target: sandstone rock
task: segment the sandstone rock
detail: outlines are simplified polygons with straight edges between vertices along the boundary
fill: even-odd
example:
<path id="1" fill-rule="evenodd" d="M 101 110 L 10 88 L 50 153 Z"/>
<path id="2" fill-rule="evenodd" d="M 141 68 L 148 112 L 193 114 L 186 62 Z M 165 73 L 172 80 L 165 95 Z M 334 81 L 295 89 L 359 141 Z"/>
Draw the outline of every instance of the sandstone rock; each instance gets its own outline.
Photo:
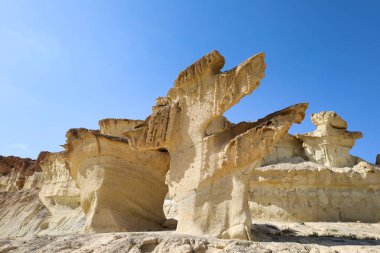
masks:
<path id="1" fill-rule="evenodd" d="M 289 159 L 297 157 L 305 159 L 307 159 L 303 146 L 303 142 L 301 140 L 290 134 L 285 134 L 274 146 L 272 151 L 271 151 L 269 155 L 265 156 L 262 162 L 261 166 L 269 165 L 270 164 L 274 164 L 289 160 Z"/>
<path id="2" fill-rule="evenodd" d="M 313 132 L 302 134 L 297 134 L 296 137 L 302 139 L 307 157 L 312 161 L 331 167 L 340 167 L 353 166 L 359 162 L 358 158 L 350 155 L 349 151 L 355 143 L 355 140 L 362 137 L 362 132 L 351 132 L 347 131 L 347 123 L 339 116 L 334 112 L 326 111 L 315 114 L 312 114 L 312 122 L 318 128 Z"/>
<path id="3" fill-rule="evenodd" d="M 30 189 L 35 188 L 40 189 L 43 185 L 44 180 L 42 172 L 36 172 L 30 176 L 26 176 L 25 178 L 25 182 L 23 188 L 24 189 Z"/>
<path id="4" fill-rule="evenodd" d="M 165 228 L 175 230 L 177 226 L 178 221 L 176 219 L 170 218 L 171 219 L 167 219 L 163 224 L 163 228 L 164 226 Z"/>
<path id="5" fill-rule="evenodd" d="M 0 192 L 0 238 L 27 236 L 35 239 L 37 235 L 60 235 L 80 232 L 83 228 L 85 219 L 83 214 L 72 212 L 61 212 L 62 216 L 57 216 L 57 212 L 51 214 L 44 204 L 40 201 L 38 189 L 34 188 L 30 189 L 23 189 L 16 191 L 4 192 Z M 29 252 L 34 250 L 29 249 Z"/>
<path id="6" fill-rule="evenodd" d="M 258 168 L 254 170 L 250 185 L 250 209 L 252 217 L 261 219 L 270 220 L 321 221 L 345 221 L 380 222 L 380 168 L 372 165 L 366 162 L 361 162 L 353 167 L 341 168 L 330 168 L 323 165 L 312 162 L 295 162 L 281 163 Z"/>
<path id="7" fill-rule="evenodd" d="M 13 156 L 9 156 L 5 157 L 0 155 L 0 172 L 2 176 L 0 178 L 0 191 L 7 191 L 18 190 L 23 188 L 27 177 L 32 176 L 36 172 L 42 171 L 35 160 L 28 158 L 22 158 Z M 37 176 L 30 179 L 29 183 L 34 180 L 38 179 L 38 176 Z M 37 161 L 43 157 L 38 156 Z"/>
<path id="8" fill-rule="evenodd" d="M 107 118 L 109 119 L 103 119 L 99 121 L 100 133 L 106 135 L 121 137 L 124 137 L 123 133 L 125 130 L 132 129 L 136 126 L 143 123 L 143 121 L 141 120 L 118 119 Z"/>
<path id="9" fill-rule="evenodd" d="M 98 132 L 85 129 L 72 129 L 67 132 L 67 160 L 71 174 L 80 190 L 81 206 L 87 218 L 86 225 L 87 232 L 134 231 L 145 231 L 162 229 L 162 224 L 166 220 L 162 209 L 167 189 L 165 178 L 169 164 L 167 152 L 153 151 L 141 152 L 130 148 L 127 139 L 102 134 Z"/>
<path id="10" fill-rule="evenodd" d="M 144 150 L 157 149 L 168 150 L 170 157 L 170 168 L 166 180 L 169 187 L 170 196 L 176 201 L 178 208 L 178 221 L 177 232 L 198 235 L 206 234 L 221 238 L 249 239 L 251 222 L 248 207 L 248 190 L 250 170 L 259 165 L 263 157 L 269 153 L 272 147 L 287 131 L 293 122 L 300 123 L 303 118 L 307 105 L 303 104 L 296 105 L 270 115 L 254 123 L 241 122 L 235 126 L 222 117 L 223 113 L 235 104 L 244 96 L 251 93 L 259 84 L 264 75 L 265 66 L 263 53 L 250 58 L 234 69 L 221 73 L 220 69 L 224 66 L 224 58 L 214 50 L 180 73 L 173 88 L 169 90 L 167 97 L 158 98 L 152 113 L 145 122 L 134 129 L 124 132 L 133 147 Z"/>
<path id="11" fill-rule="evenodd" d="M 66 152 L 53 153 L 47 152 L 42 152 L 44 157 L 38 162 L 43 172 L 43 184 L 39 193 L 39 197 L 41 201 L 49 211 L 50 215 L 43 223 L 48 227 L 38 234 L 56 234 L 62 231 L 72 231 L 79 232 L 83 231 L 85 219 L 85 216 L 81 209 L 80 202 L 80 196 L 79 189 L 75 186 L 75 182 L 70 175 L 70 173 L 66 165 L 67 163 Z"/>
<path id="12" fill-rule="evenodd" d="M 70 172 L 66 166 L 66 153 L 64 152 L 54 153 L 46 152 L 45 158 L 39 163 L 42 169 L 44 179 L 42 188 L 39 194 L 40 199 L 49 210 L 53 213 L 56 211 L 57 207 L 66 207 L 69 209 L 75 209 L 80 207 L 80 196 L 79 189 L 76 187 L 75 182 L 70 175 Z"/>

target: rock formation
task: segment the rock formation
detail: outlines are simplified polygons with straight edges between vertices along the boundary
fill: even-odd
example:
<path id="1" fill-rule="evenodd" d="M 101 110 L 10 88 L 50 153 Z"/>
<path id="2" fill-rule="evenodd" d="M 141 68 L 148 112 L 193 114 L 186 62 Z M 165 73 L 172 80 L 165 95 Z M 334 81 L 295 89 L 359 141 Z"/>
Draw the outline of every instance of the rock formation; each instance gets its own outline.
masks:
<path id="1" fill-rule="evenodd" d="M 163 208 L 164 199 L 168 189 L 165 183 L 165 176 L 168 169 L 169 161 L 167 152 L 153 151 L 140 151 L 131 149 L 127 139 L 103 134 L 98 131 L 93 131 L 85 129 L 72 129 L 67 132 L 67 143 L 65 147 L 67 151 L 67 161 L 72 176 L 75 180 L 80 192 L 80 200 L 82 208 L 87 218 L 85 229 L 89 232 L 136 231 L 160 230 L 165 219 Z M 115 128 L 103 129 L 104 133 L 108 131 L 115 133 Z M 105 121 L 101 121 L 102 129 Z"/>
<path id="2" fill-rule="evenodd" d="M 365 162 L 361 162 L 353 167 L 343 168 L 331 168 L 312 162 L 293 161 L 293 163 L 287 162 L 261 167 L 254 170 L 250 188 L 250 208 L 252 217 L 268 220 L 321 221 L 349 221 L 376 222 L 380 221 L 380 168 L 369 164 Z"/>
<path id="3" fill-rule="evenodd" d="M 169 187 L 170 196 L 178 203 L 178 221 L 177 232 L 199 235 L 206 234 L 221 238 L 249 239 L 251 222 L 248 206 L 248 191 L 250 170 L 260 164 L 262 158 L 268 154 L 273 146 L 287 131 L 293 123 L 300 123 L 304 117 L 304 112 L 307 108 L 307 104 L 299 104 L 272 114 L 254 123 L 242 122 L 234 126 L 222 117 L 223 113 L 259 86 L 261 80 L 264 76 L 265 65 L 263 54 L 255 55 L 234 69 L 224 72 L 219 72 L 224 64 L 224 58 L 214 50 L 180 73 L 173 87 L 168 93 L 167 97 L 158 98 L 152 114 L 144 123 L 134 129 L 128 130 L 125 134 L 134 148 L 144 150 L 154 150 L 161 149 L 168 150 L 170 157 L 170 168 L 166 181 Z"/>
<path id="4" fill-rule="evenodd" d="M 64 152 L 54 153 L 46 152 L 45 157 L 40 163 L 43 173 L 44 180 L 43 181 L 43 185 L 39 194 L 41 200 L 44 204 L 53 214 L 57 206 L 65 206 L 71 209 L 75 209 L 80 207 L 80 196 L 79 189 L 75 186 L 75 182 L 70 175 L 70 173 L 66 165 L 66 153 Z"/>
<path id="5" fill-rule="evenodd" d="M 363 137 L 360 132 L 347 132 L 347 123 L 334 112 L 321 112 L 311 115 L 312 123 L 318 127 L 314 132 L 293 136 L 287 135 L 280 142 L 282 147 L 274 150 L 264 161 L 263 165 L 269 165 L 253 170 L 250 189 L 250 208 L 252 217 L 264 219 L 285 220 L 320 221 L 351 221 L 378 222 L 380 218 L 379 212 L 380 186 L 380 168 L 365 162 L 349 153 L 357 138 Z"/>
<path id="6" fill-rule="evenodd" d="M 176 232 L 196 236 L 206 235 L 226 239 L 251 240 L 251 217 L 269 219 L 313 221 L 358 221 L 375 222 L 380 221 L 380 168 L 348 153 L 357 139 L 362 137 L 361 132 L 347 132 L 347 122 L 335 113 L 329 111 L 312 114 L 312 122 L 318 128 L 311 133 L 291 135 L 287 132 L 293 123 L 302 123 L 308 104 L 297 104 L 271 114 L 255 122 L 230 123 L 222 114 L 259 86 L 265 70 L 264 54 L 255 55 L 231 70 L 220 72 L 224 65 L 224 58 L 215 50 L 200 59 L 180 73 L 166 97 L 158 97 L 147 120 L 105 119 L 99 121 L 100 130 L 90 130 L 82 128 L 70 129 L 66 135 L 65 151 L 59 153 L 41 152 L 37 160 L 0 156 L 0 200 L 7 208 L 0 208 L 0 233 L 7 236 L 30 235 L 47 235 L 67 233 L 90 232 L 150 231 L 176 228 Z M 158 244 L 156 239 L 148 239 L 145 245 Z M 6 229 L 13 224 L 21 229 Z M 21 211 L 13 212 L 11 205 L 15 206 Z M 379 155 L 376 164 L 380 164 Z"/>
<path id="7" fill-rule="evenodd" d="M 123 132 L 127 130 L 132 129 L 136 126 L 143 123 L 143 121 L 141 120 L 118 119 L 113 119 L 109 118 L 107 119 L 103 119 L 99 121 L 100 133 L 106 135 L 120 137 L 122 138 L 126 136 L 124 136 Z"/>
<path id="8" fill-rule="evenodd" d="M 29 179 L 27 187 L 31 186 L 29 185 L 38 186 L 39 184 L 38 180 L 42 178 L 39 175 L 33 176 L 34 172 L 40 172 L 41 170 L 37 162 L 43 158 L 43 156 L 38 156 L 37 161 L 29 158 L 22 158 L 13 156 L 9 156 L 5 157 L 0 155 L 0 171 L 1 175 L 0 180 L 0 191 L 9 191 L 21 189 L 23 188 L 25 183 L 29 177 L 34 176 Z"/>
<path id="9" fill-rule="evenodd" d="M 355 140 L 362 137 L 362 132 L 351 132 L 347 131 L 347 122 L 334 112 L 330 111 L 326 111 L 315 114 L 312 114 L 312 122 L 317 128 L 314 132 L 295 135 L 299 138 L 302 139 L 307 157 L 312 161 L 332 167 L 342 167 L 353 166 L 358 163 L 358 158 L 350 155 L 349 150 L 355 145 Z"/>
<path id="10" fill-rule="evenodd" d="M 380 155 L 379 153 L 376 157 L 376 165 L 380 165 Z"/>

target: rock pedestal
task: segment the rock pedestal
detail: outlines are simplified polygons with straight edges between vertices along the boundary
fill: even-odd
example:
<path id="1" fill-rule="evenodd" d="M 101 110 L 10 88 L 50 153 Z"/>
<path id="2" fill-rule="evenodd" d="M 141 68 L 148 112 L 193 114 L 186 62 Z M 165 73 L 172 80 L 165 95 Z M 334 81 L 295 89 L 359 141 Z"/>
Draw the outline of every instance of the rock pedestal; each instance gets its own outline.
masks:
<path id="1" fill-rule="evenodd" d="M 355 140 L 362 137 L 362 132 L 351 132 L 347 131 L 347 122 L 334 112 L 330 111 L 324 111 L 316 114 L 312 114 L 312 122 L 318 128 L 313 132 L 302 134 L 297 134 L 296 137 L 302 139 L 307 157 L 312 161 L 331 167 L 351 167 L 358 163 L 358 158 L 350 155 L 349 150 L 355 145 Z"/>
<path id="2" fill-rule="evenodd" d="M 292 124 L 302 122 L 307 105 L 302 103 L 272 114 L 257 122 L 251 123 L 244 122 L 234 125 L 221 116 L 226 111 L 259 86 L 265 71 L 264 54 L 255 55 L 233 69 L 225 72 L 220 71 L 224 64 L 224 59 L 217 51 L 213 51 L 196 62 L 180 73 L 174 84 L 173 88 L 169 90 L 167 97 L 158 98 L 152 113 L 143 124 L 124 133 L 133 147 L 142 150 L 162 149 L 168 151 L 170 155 L 170 169 L 166 178 L 170 195 L 178 203 L 178 221 L 177 232 L 198 235 L 210 235 L 221 238 L 250 239 L 250 233 L 251 222 L 248 205 L 248 194 L 250 170 L 259 165 L 263 156 L 270 152 L 271 148 L 287 131 Z"/>
<path id="3" fill-rule="evenodd" d="M 163 208 L 164 199 L 167 192 L 167 187 L 164 183 L 169 164 L 168 153 L 158 151 L 148 151 L 142 152 L 130 148 L 127 139 L 102 134 L 98 131 L 93 131 L 85 129 L 72 129 L 67 132 L 67 142 L 66 146 L 69 167 L 72 176 L 75 180 L 80 192 L 81 205 L 87 219 L 85 227 L 87 232 L 141 231 L 161 230 L 165 219 Z"/>

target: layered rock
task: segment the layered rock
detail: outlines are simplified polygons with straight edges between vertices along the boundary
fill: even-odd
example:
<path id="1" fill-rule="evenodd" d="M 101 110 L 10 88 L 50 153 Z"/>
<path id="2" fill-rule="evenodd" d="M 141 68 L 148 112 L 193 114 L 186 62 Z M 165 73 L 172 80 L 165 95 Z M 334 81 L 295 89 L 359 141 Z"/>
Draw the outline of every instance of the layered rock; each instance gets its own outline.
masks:
<path id="1" fill-rule="evenodd" d="M 53 214 L 58 206 L 62 207 L 66 207 L 70 209 L 75 209 L 80 207 L 80 196 L 79 189 L 76 187 L 75 182 L 71 177 L 70 172 L 66 166 L 66 153 L 64 152 L 54 153 L 46 152 L 46 156 L 40 163 L 43 173 L 44 183 L 41 190 L 39 195 L 41 200 Z"/>
<path id="2" fill-rule="evenodd" d="M 24 184 L 23 189 L 32 189 L 34 188 L 39 189 L 43 186 L 44 182 L 43 173 L 41 172 L 35 172 L 31 176 L 27 176 L 26 175 Z"/>
<path id="3" fill-rule="evenodd" d="M 32 184 L 37 185 L 41 184 L 38 180 L 42 178 L 38 176 L 31 177 L 35 172 L 40 172 L 41 170 L 37 162 L 44 157 L 40 156 L 37 159 L 37 161 L 29 158 L 22 158 L 13 156 L 9 156 L 5 157 L 0 155 L 0 171 L 1 175 L 0 180 L 0 191 L 9 191 L 18 190 L 23 188 L 26 181 L 30 176 L 27 187 L 28 187 Z"/>
<path id="4" fill-rule="evenodd" d="M 43 172 L 43 185 L 39 193 L 39 197 L 41 201 L 49 211 L 50 215 L 44 224 L 49 227 L 54 227 L 54 231 L 68 231 L 79 232 L 83 230 L 85 218 L 80 206 L 80 198 L 79 189 L 76 187 L 75 182 L 70 175 L 70 173 L 66 165 L 67 161 L 66 154 L 65 152 L 54 153 L 46 152 L 42 152 L 45 158 L 38 162 Z M 47 231 L 47 234 L 55 233 L 51 231 Z"/>
<path id="5" fill-rule="evenodd" d="M 307 159 L 306 156 L 302 140 L 301 140 L 296 137 L 292 135 L 287 133 L 274 145 L 273 149 L 270 153 L 270 154 L 264 157 L 261 166 L 277 163 L 281 162 L 286 161 L 294 157 L 300 157 L 306 159 Z"/>
<path id="6" fill-rule="evenodd" d="M 251 180 L 250 191 L 250 208 L 252 217 L 264 219 L 281 220 L 312 221 L 345 221 L 380 222 L 380 168 L 365 162 L 361 162 L 353 167 L 339 168 L 331 168 L 312 162 L 305 162 L 301 160 L 293 160 L 292 162 L 282 163 L 262 167 L 255 169 Z"/>
<path id="7" fill-rule="evenodd" d="M 135 128 L 138 125 L 143 123 L 143 121 L 141 120 L 120 119 L 107 118 L 109 119 L 103 119 L 99 121 L 100 133 L 105 135 L 121 137 L 125 137 L 124 136 L 123 132 L 127 130 Z"/>
<path id="8" fill-rule="evenodd" d="M 249 239 L 251 222 L 248 205 L 248 191 L 250 170 L 260 164 L 263 158 L 288 130 L 292 123 L 300 123 L 303 118 L 307 105 L 303 104 L 296 105 L 270 115 L 254 123 L 241 122 L 235 126 L 222 117 L 223 113 L 259 86 L 261 80 L 264 76 L 265 65 L 263 54 L 257 54 L 230 71 L 220 72 L 224 64 L 224 58 L 214 50 L 180 73 L 173 88 L 169 90 L 167 97 L 158 98 L 152 113 L 143 124 L 125 132 L 132 146 L 142 150 L 168 150 L 170 157 L 170 170 L 166 179 L 169 189 L 170 196 L 175 200 L 178 206 L 178 221 L 177 232 L 199 235 L 206 234 L 221 238 Z"/>
<path id="9" fill-rule="evenodd" d="M 158 151 L 149 151 L 141 152 L 130 148 L 127 139 L 102 134 L 98 131 L 93 131 L 85 129 L 72 129 L 67 132 L 67 161 L 70 168 L 70 172 L 80 191 L 80 202 L 87 219 L 85 229 L 89 232 L 132 231 L 139 231 L 160 230 L 165 219 L 163 208 L 164 199 L 168 189 L 165 183 L 165 177 L 169 164 L 168 153 Z"/>
<path id="10" fill-rule="evenodd" d="M 351 132 L 347 131 L 347 122 L 334 112 L 330 111 L 325 111 L 316 114 L 312 114 L 312 122 L 318 128 L 313 132 L 302 134 L 296 134 L 298 138 L 302 139 L 306 154 L 309 160 L 331 167 L 340 167 L 353 166 L 360 161 L 357 157 L 352 156 L 348 153 L 355 143 L 355 140 L 363 136 L 361 132 Z"/>

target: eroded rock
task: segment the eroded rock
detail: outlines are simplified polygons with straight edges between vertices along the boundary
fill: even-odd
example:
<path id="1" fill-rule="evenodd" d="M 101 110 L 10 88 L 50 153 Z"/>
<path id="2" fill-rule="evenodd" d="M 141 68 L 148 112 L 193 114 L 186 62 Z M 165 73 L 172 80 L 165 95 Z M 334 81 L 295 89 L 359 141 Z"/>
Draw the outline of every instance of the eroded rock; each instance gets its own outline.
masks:
<path id="1" fill-rule="evenodd" d="M 41 200 L 53 214 L 57 206 L 61 206 L 66 207 L 70 209 L 75 209 L 80 207 L 80 196 L 79 189 L 76 187 L 75 182 L 71 176 L 69 170 L 66 165 L 67 161 L 65 152 L 54 153 L 46 152 L 45 157 L 40 163 L 43 173 L 44 180 L 43 181 L 44 183 L 41 190 L 39 194 Z"/>
<path id="2" fill-rule="evenodd" d="M 123 132 L 127 130 L 135 128 L 138 125 L 143 123 L 143 121 L 141 120 L 120 119 L 107 118 L 109 119 L 103 119 L 99 121 L 100 133 L 105 135 L 121 137 L 124 137 Z"/>
<path id="3" fill-rule="evenodd" d="M 142 150 L 153 150 L 157 149 L 168 150 L 170 157 L 170 168 L 166 180 L 169 187 L 170 196 L 176 201 L 178 208 L 178 221 L 177 232 L 198 235 L 206 234 L 221 238 L 249 239 L 251 222 L 248 205 L 248 198 L 249 177 L 251 169 L 259 165 L 263 158 L 286 132 L 293 123 L 300 123 L 303 118 L 307 105 L 299 104 L 274 113 L 254 123 L 241 122 L 235 126 L 222 117 L 223 113 L 259 86 L 265 70 L 264 55 L 260 54 L 252 57 L 230 71 L 220 72 L 224 64 L 224 58 L 214 50 L 180 73 L 172 89 L 170 89 L 167 96 L 158 99 L 152 113 L 143 124 L 131 130 L 125 131 L 126 136 L 134 148 Z"/>
<path id="4" fill-rule="evenodd" d="M 309 160 L 331 167 L 340 167 L 353 166 L 361 160 L 349 154 L 350 149 L 354 146 L 355 140 L 363 136 L 361 132 L 351 132 L 347 131 L 347 122 L 342 119 L 337 113 L 330 111 L 326 111 L 312 114 L 312 122 L 318 128 L 313 132 L 302 134 L 297 134 L 296 137 L 302 139 L 306 154 Z"/>
<path id="5" fill-rule="evenodd" d="M 130 148 L 127 139 L 102 134 L 98 131 L 83 129 L 72 129 L 67 132 L 67 159 L 71 174 L 79 188 L 82 208 L 87 218 L 85 229 L 89 232 L 136 231 L 160 230 L 165 219 L 162 207 L 167 190 L 165 179 L 169 164 L 168 153 L 158 151 L 147 151 L 141 152 Z"/>
<path id="6" fill-rule="evenodd" d="M 267 220 L 320 221 L 331 222 L 336 221 L 347 222 L 351 221 L 372 222 L 379 222 L 380 220 L 380 176 L 380 168 L 363 161 L 353 167 L 341 168 L 333 168 L 312 162 L 298 161 L 294 161 L 275 164 L 255 169 L 251 180 L 250 189 L 250 208 L 252 217 Z"/>
<path id="7" fill-rule="evenodd" d="M 29 158 L 23 158 L 12 156 L 0 156 L 0 171 L 1 175 L 0 180 L 0 191 L 11 191 L 18 190 L 23 188 L 26 181 L 27 181 L 28 177 L 32 176 L 36 172 L 40 172 L 41 170 L 37 162 L 44 157 L 40 155 L 38 156 L 37 161 Z M 41 183 L 38 181 L 41 177 L 37 175 L 29 179 L 27 187 L 33 184 L 37 186 Z"/>

